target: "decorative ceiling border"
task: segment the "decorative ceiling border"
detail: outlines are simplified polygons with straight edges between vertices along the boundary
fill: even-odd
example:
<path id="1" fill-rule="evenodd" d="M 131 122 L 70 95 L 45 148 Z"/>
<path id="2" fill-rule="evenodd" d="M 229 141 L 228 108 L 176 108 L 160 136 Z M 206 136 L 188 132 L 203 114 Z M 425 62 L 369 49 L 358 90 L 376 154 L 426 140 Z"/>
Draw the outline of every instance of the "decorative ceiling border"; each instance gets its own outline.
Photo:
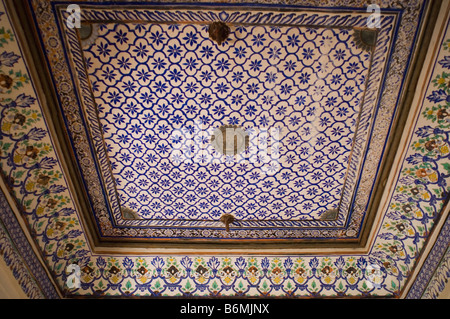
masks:
<path id="1" fill-rule="evenodd" d="M 406 297 L 408 299 L 421 299 L 419 298 L 433 299 L 437 298 L 439 294 L 443 289 L 450 275 L 450 215 L 449 215 L 433 246 L 426 259 Z"/>
<path id="2" fill-rule="evenodd" d="M 450 248 L 447 248 L 447 250 L 441 261 L 435 271 L 424 293 L 420 299 L 435 299 L 440 298 L 441 294 L 445 289 L 448 282 L 448 278 L 450 278 Z"/>
<path id="3" fill-rule="evenodd" d="M 14 276 L 27 296 L 31 299 L 60 299 L 59 295 L 51 280 L 48 276 L 43 266 L 35 254 L 13 212 L 2 190 L 0 190 L 0 252 L 7 265 L 12 271 Z"/>
<path id="4" fill-rule="evenodd" d="M 364 170 L 361 174 L 362 178 L 358 183 L 359 187 L 364 192 L 359 192 L 354 200 L 359 204 L 347 207 L 353 212 L 346 230 L 332 229 L 317 230 L 311 229 L 302 230 L 292 229 L 286 230 L 282 229 L 274 230 L 267 229 L 248 234 L 248 231 L 239 231 L 229 234 L 220 229 L 207 230 L 209 237 L 226 238 L 350 238 L 357 238 L 360 231 L 369 202 L 373 187 L 379 167 L 379 155 L 383 152 L 390 127 L 393 121 L 389 120 L 396 110 L 397 96 L 394 94 L 399 94 L 401 85 L 396 85 L 388 78 L 386 83 L 390 83 L 387 90 L 386 96 L 383 95 L 384 108 L 377 110 L 376 121 L 372 128 L 365 121 L 372 116 L 362 117 L 361 126 L 378 132 L 374 135 L 378 139 L 371 141 L 374 147 L 370 147 L 365 155 L 368 163 L 364 165 Z M 107 195 L 98 189 L 100 182 L 93 176 L 98 176 L 98 171 L 93 170 L 93 165 L 86 165 L 81 169 L 86 179 L 89 191 L 92 187 L 91 196 L 96 196 L 94 209 L 97 217 L 97 223 L 100 227 L 105 237 L 134 237 L 138 234 L 144 238 L 167 238 L 168 234 L 166 229 L 142 230 L 137 230 L 132 227 L 115 227 L 110 215 L 108 206 L 103 196 L 113 196 L 112 185 Z M 68 125 L 73 128 L 76 134 L 72 137 L 82 142 L 84 150 L 79 149 L 76 155 L 84 154 L 79 162 L 92 164 L 96 162 L 88 154 L 88 133 L 82 133 L 82 124 Z M 180 229 L 175 228 L 170 231 L 169 238 L 190 237 L 204 238 L 203 230 L 196 229 L 192 230 L 186 228 Z M 400 58 L 394 54 L 392 69 L 406 68 L 410 55 L 401 55 Z M 121 224 L 128 226 L 135 226 L 144 224 L 149 222 L 144 220 L 122 220 Z M 64 108 L 70 118 L 81 120 L 82 116 L 73 114 L 74 110 L 72 106 Z M 186 221 L 170 221 L 168 225 L 183 223 L 184 227 L 188 226 Z M 327 227 L 319 222 L 311 222 L 308 226 Z M 114 183 L 111 176 L 106 176 L 106 185 Z M 215 227 L 223 227 L 222 223 L 215 221 L 210 224 Z M 352 193 L 347 190 L 343 196 L 350 200 Z M 113 209 L 119 210 L 119 204 L 113 200 Z M 391 72 L 390 76 L 398 80 L 398 73 Z M 120 220 L 121 215 L 118 210 L 115 214 L 116 220 Z M 397 51 L 402 51 L 401 46 L 397 43 Z M 105 155 L 100 158 L 107 165 Z M 157 220 L 157 225 L 161 228 L 161 221 Z M 75 37 L 70 35 L 68 37 L 75 41 Z M 196 222 L 197 228 L 199 223 L 207 223 L 202 221 Z M 367 100 L 375 98 L 372 94 Z M 109 18 L 115 18 L 113 13 Z M 82 87 L 87 88 L 86 82 Z M 382 111 L 385 116 L 380 116 Z M 97 115 L 91 113 L 91 117 Z"/>
<path id="5" fill-rule="evenodd" d="M 378 227 L 372 248 L 368 254 L 344 254 L 340 256 L 313 255 L 271 256 L 245 256 L 233 255 L 225 257 L 189 255 L 159 256 L 150 254 L 121 256 L 103 256 L 91 252 L 80 219 L 80 212 L 75 209 L 67 190 L 63 173 L 57 175 L 56 179 L 47 180 L 42 173 L 47 170 L 41 165 L 51 165 L 58 171 L 57 157 L 49 136 L 35 127 L 42 128 L 42 110 L 35 93 L 29 91 L 29 80 L 19 79 L 24 87 L 15 87 L 0 104 L 2 111 L 31 112 L 23 115 L 26 121 L 32 119 L 32 124 L 14 123 L 15 115 L 2 117 L 2 131 L 0 163 L 15 196 L 23 209 L 22 214 L 28 223 L 54 278 L 69 296 L 150 296 L 154 297 L 173 296 L 208 297 L 275 297 L 399 297 L 437 221 L 441 216 L 444 200 L 448 196 L 450 177 L 448 165 L 449 154 L 439 148 L 428 150 L 432 140 L 449 145 L 450 128 L 444 115 L 449 113 L 450 103 L 445 101 L 450 92 L 447 85 L 448 75 L 444 76 L 450 50 L 450 30 L 448 27 L 438 39 L 439 55 L 432 63 L 432 77 L 428 80 L 429 86 L 419 106 L 419 111 L 412 121 L 412 130 L 407 139 L 408 150 L 399 159 L 401 166 L 394 177 L 394 189 L 388 200 L 389 204 Z M 38 153 L 23 153 L 21 159 L 28 158 L 26 163 L 17 166 L 18 158 L 8 161 L 14 149 L 16 134 L 38 149 Z M 77 263 L 82 270 L 81 288 L 69 291 L 65 285 L 67 277 L 65 270 L 71 263 Z M 1 35 L 3 45 L 8 44 L 8 50 L 12 50 L 10 38 L 15 35 L 10 26 Z M 375 277 L 371 276 L 373 269 L 378 269 L 382 272 Z M 19 56 L 21 52 L 15 47 L 13 54 Z"/>

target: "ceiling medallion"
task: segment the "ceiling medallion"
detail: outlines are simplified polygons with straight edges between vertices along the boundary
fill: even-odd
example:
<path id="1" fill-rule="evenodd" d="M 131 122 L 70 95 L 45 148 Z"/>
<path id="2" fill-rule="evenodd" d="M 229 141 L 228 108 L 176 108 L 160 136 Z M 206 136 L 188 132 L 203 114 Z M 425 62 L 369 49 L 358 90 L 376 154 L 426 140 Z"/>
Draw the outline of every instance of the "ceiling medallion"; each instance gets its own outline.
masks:
<path id="1" fill-rule="evenodd" d="M 97 24 L 86 23 L 82 23 L 80 28 L 78 30 L 80 39 L 83 47 L 88 47 L 93 44 L 98 37 L 99 25 Z"/>
<path id="2" fill-rule="evenodd" d="M 230 33 L 230 29 L 224 22 L 218 21 L 219 22 L 214 22 L 209 25 L 209 30 L 208 28 L 209 36 L 209 37 L 219 45 L 221 45 L 228 37 Z"/>
<path id="3" fill-rule="evenodd" d="M 213 148 L 218 152 L 225 155 L 237 155 L 245 151 L 249 144 L 249 136 L 240 126 L 236 125 L 224 125 L 217 128 L 213 133 L 210 140 Z"/>

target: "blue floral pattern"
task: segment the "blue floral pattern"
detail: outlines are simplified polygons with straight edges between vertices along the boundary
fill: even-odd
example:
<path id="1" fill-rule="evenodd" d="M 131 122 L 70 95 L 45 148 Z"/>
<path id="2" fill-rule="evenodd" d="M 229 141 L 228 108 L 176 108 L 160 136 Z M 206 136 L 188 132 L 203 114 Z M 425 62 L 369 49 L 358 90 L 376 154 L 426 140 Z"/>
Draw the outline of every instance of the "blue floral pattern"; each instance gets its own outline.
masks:
<path id="1" fill-rule="evenodd" d="M 307 28 L 289 27 L 276 28 L 243 26 L 233 32 L 223 46 L 217 46 L 207 37 L 207 25 L 158 25 L 106 24 L 100 26 L 99 36 L 91 46 L 83 49 L 97 105 L 107 148 L 122 205 L 137 211 L 141 218 L 218 219 L 223 212 L 233 213 L 240 219 L 318 219 L 326 210 L 338 207 L 364 92 L 364 80 L 368 73 L 370 56 L 351 44 L 351 33 L 345 30 L 321 29 L 313 32 Z M 208 145 L 212 130 L 223 125 L 239 125 L 248 131 L 276 129 L 281 132 L 278 146 L 280 169 L 267 163 L 270 174 L 259 174 L 264 158 L 251 161 L 250 152 L 270 141 L 254 140 L 247 152 L 235 160 L 234 167 L 227 164 L 232 158 L 223 159 Z M 195 161 L 191 170 L 183 157 L 170 157 L 175 146 Z M 205 150 L 220 163 L 214 166 L 204 155 Z M 189 147 L 183 139 L 194 140 L 198 147 Z M 205 132 L 195 137 L 199 123 Z M 183 130 L 191 135 L 177 135 L 172 132 Z M 219 180 L 223 183 L 220 187 L 212 187 Z M 182 191 L 175 193 L 173 189 L 179 187 Z"/>

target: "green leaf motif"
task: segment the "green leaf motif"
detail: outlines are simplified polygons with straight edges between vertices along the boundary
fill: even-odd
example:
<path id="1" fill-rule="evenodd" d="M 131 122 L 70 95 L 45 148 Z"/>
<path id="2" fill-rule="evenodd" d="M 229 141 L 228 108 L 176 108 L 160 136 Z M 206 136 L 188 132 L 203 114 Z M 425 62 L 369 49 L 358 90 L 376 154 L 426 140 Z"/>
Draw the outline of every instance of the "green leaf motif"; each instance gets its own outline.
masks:
<path id="1" fill-rule="evenodd" d="M 394 289 L 394 291 L 397 287 L 393 280 L 392 279 L 391 284 L 392 289 Z"/>
<path id="2" fill-rule="evenodd" d="M 268 285 L 266 281 L 264 281 L 262 286 L 263 290 L 267 290 L 269 286 Z"/>
<path id="3" fill-rule="evenodd" d="M 448 173 L 450 173 L 450 163 L 443 163 L 442 166 L 447 172 Z"/>
<path id="4" fill-rule="evenodd" d="M 362 287 L 364 290 L 368 290 L 368 285 L 367 287 L 366 281 L 364 281 Z"/>

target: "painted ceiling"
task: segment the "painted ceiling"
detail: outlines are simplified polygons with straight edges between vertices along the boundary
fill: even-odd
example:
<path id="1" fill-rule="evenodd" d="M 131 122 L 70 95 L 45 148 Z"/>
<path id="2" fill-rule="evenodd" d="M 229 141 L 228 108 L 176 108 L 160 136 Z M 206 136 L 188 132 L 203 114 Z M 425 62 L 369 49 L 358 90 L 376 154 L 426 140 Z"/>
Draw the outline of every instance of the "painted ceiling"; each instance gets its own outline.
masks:
<path id="1" fill-rule="evenodd" d="M 285 222 L 318 221 L 327 210 L 337 209 L 341 200 L 357 125 L 371 61 L 371 52 L 357 47 L 353 38 L 360 36 L 358 31 L 346 29 L 282 27 L 236 26 L 225 43 L 219 46 L 207 37 L 207 25 L 108 24 L 89 26 L 97 30 L 82 49 L 103 135 L 97 149 L 109 158 L 120 208 L 112 213 L 119 217 L 126 208 L 135 211 L 140 219 L 153 220 L 215 221 L 226 213 L 235 215 L 237 227 L 250 222 L 254 225 L 260 221 Z M 249 136 L 249 146 L 238 155 L 229 155 L 218 152 L 210 141 L 214 131 L 228 125 L 241 127 Z M 338 221 L 342 226 L 347 214 L 344 209 Z"/>
<path id="2" fill-rule="evenodd" d="M 96 103 L 121 207 L 127 207 L 135 211 L 144 219 L 217 219 L 225 212 L 234 214 L 240 220 L 319 220 L 326 210 L 338 207 L 345 178 L 371 59 L 371 54 L 356 46 L 352 40 L 354 30 L 312 29 L 294 27 L 236 26 L 226 42 L 219 47 L 207 36 L 208 25 L 107 24 L 93 27 L 99 29 L 83 50 Z M 210 142 L 214 130 L 227 125 L 239 125 L 249 134 L 251 148 L 235 156 L 219 153 Z"/>
<path id="3" fill-rule="evenodd" d="M 63 111 L 78 163 L 91 163 L 82 174 L 93 205 L 92 209 L 99 235 L 104 238 L 166 238 L 295 239 L 352 239 L 359 238 L 376 180 L 376 172 L 389 136 L 389 128 L 395 115 L 402 79 L 388 68 L 407 70 L 408 56 L 395 53 L 393 38 L 400 28 L 397 11 L 387 12 L 379 19 L 380 29 L 366 27 L 370 14 L 366 12 L 323 13 L 316 7 L 281 14 L 268 7 L 262 11 L 165 9 L 152 11 L 146 8 L 118 11 L 102 5 L 87 7 L 81 11 L 82 28 L 67 28 L 66 22 L 71 13 L 60 9 L 58 28 L 66 33 L 65 50 L 73 62 L 71 67 L 78 90 L 79 108 Z M 234 131 L 238 129 L 246 136 L 248 144 L 237 154 L 223 154 L 212 142 L 218 129 L 226 133 L 227 128 Z M 208 37 L 208 24 L 221 19 L 231 25 L 229 37 L 219 46 Z M 400 81 L 396 84 L 381 90 L 381 83 Z M 100 185 L 105 191 L 100 193 L 92 191 Z M 232 216 L 232 222 L 224 223 L 225 216 Z M 379 111 L 382 98 L 385 112 Z M 217 140 L 226 141 L 221 133 Z"/>
<path id="4" fill-rule="evenodd" d="M 378 25 L 363 0 L 323 8 L 312 0 L 296 5 L 164 4 L 137 2 L 111 4 L 79 1 L 81 24 L 77 27 L 66 23 L 74 16 L 66 1 L 26 0 L 21 13 L 31 17 L 29 27 L 37 29 L 35 42 L 42 53 L 24 53 L 28 44 L 11 23 L 16 19 L 2 8 L 0 39 L 0 68 L 14 78 L 12 85 L 4 79 L 0 162 L 7 191 L 1 203 L 14 202 L 29 228 L 60 294 L 71 296 L 395 296 L 402 295 L 426 241 L 443 212 L 449 189 L 447 75 L 443 70 L 448 68 L 448 35 L 443 28 L 437 39 L 439 54 L 430 57 L 430 87 L 417 100 L 404 127 L 397 125 L 410 109 L 403 102 L 419 51 L 418 44 L 431 4 L 425 0 L 406 6 L 398 2 L 383 6 Z M 66 267 L 74 263 L 81 267 L 81 287 L 71 291 L 66 285 Z M 230 30 L 227 40 L 219 44 L 208 35 L 212 22 L 224 21 Z M 28 61 L 39 58 L 49 75 L 47 83 Z M 374 281 L 367 278 L 374 266 L 383 274 Z M 443 246 L 435 246 L 441 257 L 449 246 L 444 232 Z M 392 142 L 404 133 L 403 145 Z"/>

